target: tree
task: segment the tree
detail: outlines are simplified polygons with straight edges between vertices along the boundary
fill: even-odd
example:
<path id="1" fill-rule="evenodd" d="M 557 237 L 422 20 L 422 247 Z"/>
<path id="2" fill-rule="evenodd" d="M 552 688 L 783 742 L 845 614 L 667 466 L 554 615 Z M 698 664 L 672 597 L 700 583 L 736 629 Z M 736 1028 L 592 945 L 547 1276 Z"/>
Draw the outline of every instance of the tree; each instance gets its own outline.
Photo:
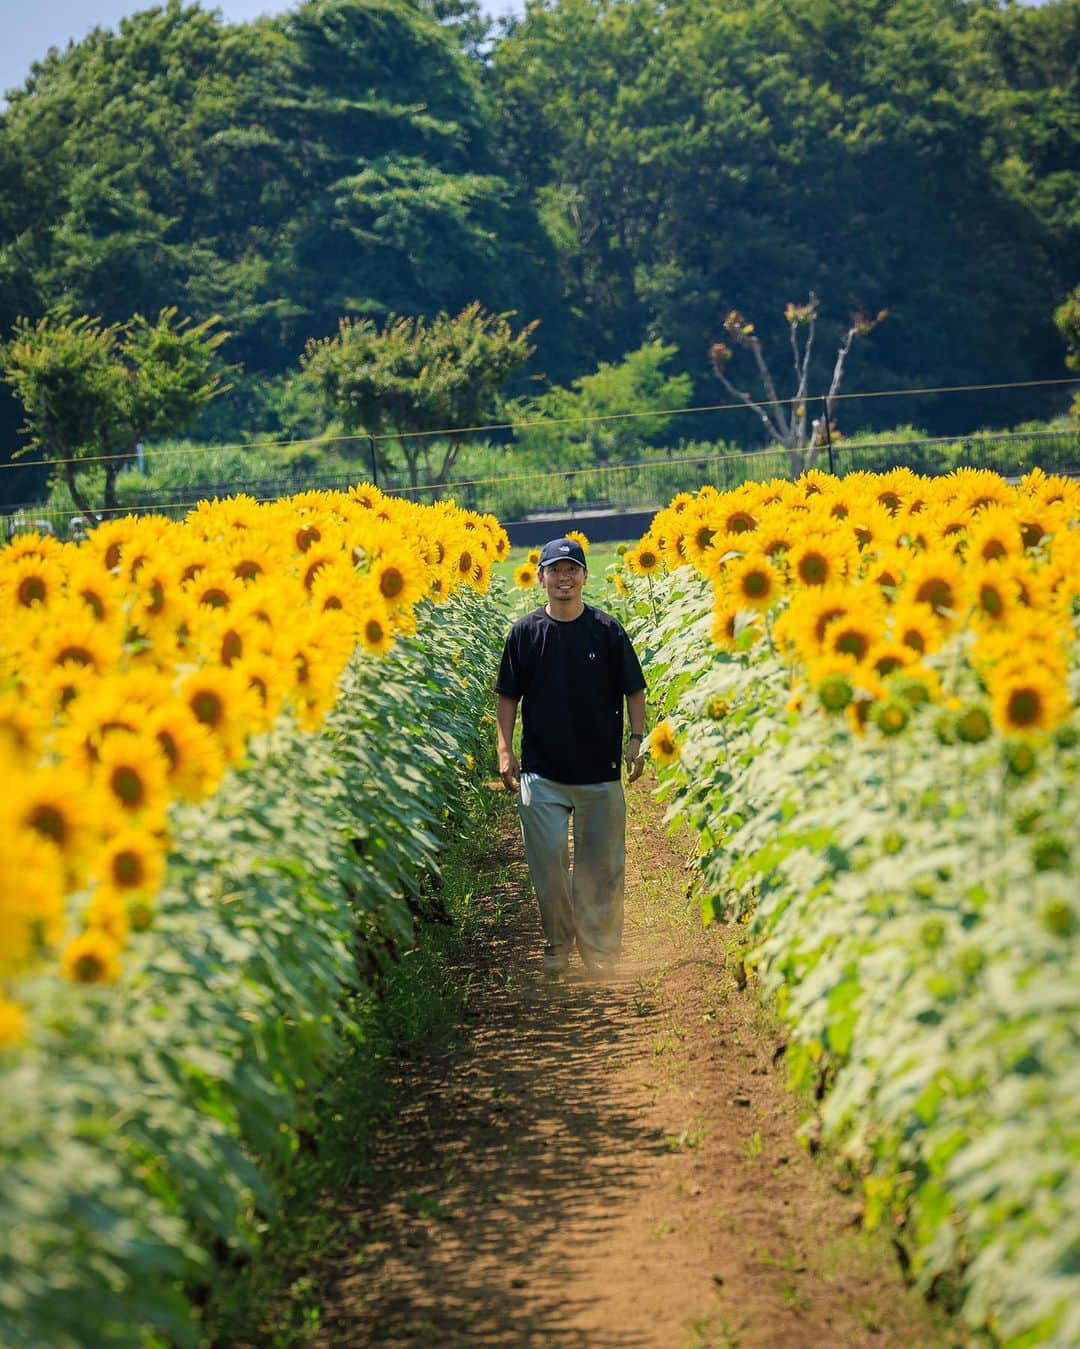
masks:
<path id="1" fill-rule="evenodd" d="M 688 406 L 694 382 L 686 373 L 671 374 L 666 368 L 677 353 L 676 347 L 651 340 L 616 363 L 601 363 L 596 371 L 572 381 L 570 388 L 554 387 L 538 397 L 507 405 L 508 417 L 520 425 L 515 432 L 517 442 L 530 456 L 551 466 L 619 461 L 639 452 L 643 445 L 655 443 L 671 423 L 670 413 Z"/>
<path id="2" fill-rule="evenodd" d="M 1080 25 L 1076 0 L 1031 7 L 945 0 L 678 0 L 549 0 L 526 7 L 525 17 L 491 52 L 498 133 L 507 162 L 519 166 L 561 255 L 565 300 L 577 318 L 584 369 L 613 358 L 648 334 L 692 353 L 733 294 L 748 314 L 774 313 L 810 285 L 822 296 L 859 295 L 873 311 L 896 295 L 893 317 L 865 354 L 865 387 L 876 391 L 1045 377 L 1057 361 L 1049 310 L 1071 282 L 1080 239 L 1075 181 Z M 915 416 L 942 432 L 970 429 L 971 400 L 926 398 L 876 399 L 857 410 L 863 424 Z M 1044 393 L 1011 394 L 1009 416 L 1037 415 Z M 690 368 L 704 383 L 709 367 L 702 362 Z"/>
<path id="3" fill-rule="evenodd" d="M 442 311 L 430 323 L 419 317 L 391 317 L 380 330 L 371 319 L 341 319 L 336 337 L 309 341 L 301 360 L 302 370 L 321 390 L 329 409 L 338 417 L 347 433 L 378 437 L 399 435 L 411 485 L 420 486 L 422 468 L 427 485 L 444 485 L 464 441 L 462 435 L 453 435 L 435 451 L 435 431 L 459 431 L 479 425 L 490 415 L 493 395 L 534 353 L 528 340 L 538 324 L 531 322 L 514 334 L 507 314 L 490 315 L 475 301 L 453 317 Z"/>
<path id="4" fill-rule="evenodd" d="M 829 389 L 824 398 L 823 417 L 812 422 L 808 439 L 807 391 L 820 300 L 811 290 L 806 304 L 787 303 L 785 313 L 796 381 L 795 393 L 788 399 L 781 399 L 753 323 L 737 310 L 730 311 L 724 321 L 724 331 L 731 341 L 752 353 L 765 396 L 758 399 L 729 380 L 727 372 L 733 353 L 725 341 L 717 341 L 709 347 L 709 358 L 714 373 L 728 392 L 757 413 L 770 439 L 789 451 L 793 477 L 812 466 L 816 451 L 832 424 L 833 405 L 842 381 L 846 362 L 855 338 L 867 335 L 887 316 L 887 310 L 881 310 L 873 317 L 860 310 L 852 314 L 845 334 L 838 348 Z"/>
<path id="5" fill-rule="evenodd" d="M 1080 371 L 1080 285 L 1077 285 L 1055 311 L 1054 317 L 1057 328 L 1065 340 L 1067 348 L 1065 363 L 1068 369 Z M 1080 392 L 1072 402 L 1072 413 L 1075 420 L 1080 424 Z"/>
<path id="6" fill-rule="evenodd" d="M 121 467 L 134 455 L 137 444 L 150 437 L 181 432 L 205 405 L 231 388 L 216 352 L 228 336 L 215 317 L 196 325 L 188 318 L 177 320 L 176 308 L 164 308 L 152 324 L 140 314 L 123 323 L 105 324 L 98 318 L 74 315 L 63 306 L 35 322 L 22 317 L 15 322 L 13 338 L 0 348 L 0 370 L 23 407 L 29 443 L 17 452 L 18 456 L 38 449 L 43 458 L 60 466 L 76 507 L 92 522 L 92 508 L 77 477 L 78 466 L 100 465 L 104 471 L 103 509 L 116 509 L 115 482 Z"/>

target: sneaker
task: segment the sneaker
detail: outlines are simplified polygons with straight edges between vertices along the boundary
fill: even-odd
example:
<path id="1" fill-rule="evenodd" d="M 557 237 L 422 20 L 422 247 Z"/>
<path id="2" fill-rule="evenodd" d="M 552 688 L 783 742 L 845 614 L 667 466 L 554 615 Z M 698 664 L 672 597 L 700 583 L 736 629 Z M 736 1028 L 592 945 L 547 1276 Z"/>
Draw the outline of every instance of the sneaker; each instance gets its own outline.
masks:
<path id="1" fill-rule="evenodd" d="M 545 953 L 543 957 L 543 971 L 545 976 L 554 978 L 563 975 L 569 970 L 569 960 L 566 954 L 558 953 Z"/>

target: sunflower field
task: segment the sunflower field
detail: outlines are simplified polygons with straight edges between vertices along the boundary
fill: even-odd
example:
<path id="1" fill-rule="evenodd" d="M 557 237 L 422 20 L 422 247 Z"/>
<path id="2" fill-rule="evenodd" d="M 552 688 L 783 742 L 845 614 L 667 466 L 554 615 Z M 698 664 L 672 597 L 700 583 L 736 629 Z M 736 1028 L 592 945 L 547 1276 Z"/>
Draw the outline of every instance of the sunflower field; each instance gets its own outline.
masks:
<path id="1" fill-rule="evenodd" d="M 350 1032 L 351 1009 L 371 975 L 410 943 L 425 876 L 431 876 L 491 726 L 490 688 L 505 625 L 503 605 L 487 593 L 491 567 L 509 548 L 497 522 L 450 506 L 414 507 L 363 485 L 347 494 L 310 493 L 263 506 L 244 498 L 202 504 L 182 522 L 133 517 L 98 526 L 80 546 L 24 534 L 0 550 L 0 818 L 0 1343 L 9 1348 L 198 1343 L 193 1297 L 212 1284 L 216 1264 L 251 1249 L 304 1129 L 313 1129 L 318 1081 Z"/>
<path id="2" fill-rule="evenodd" d="M 1015 484 L 975 469 L 932 480 L 897 470 L 835 478 L 823 474 L 676 497 L 624 557 L 616 582 L 662 718 L 648 741 L 671 812 L 698 830 L 705 915 L 739 920 L 743 958 L 789 1027 L 788 1059 L 794 1081 L 820 1103 L 804 1125 L 811 1146 L 820 1130 L 842 1145 L 862 1180 L 864 1225 L 888 1224 L 918 1285 L 951 1306 L 994 1345 L 1080 1344 L 1080 643 L 1080 484 L 1034 472 Z"/>

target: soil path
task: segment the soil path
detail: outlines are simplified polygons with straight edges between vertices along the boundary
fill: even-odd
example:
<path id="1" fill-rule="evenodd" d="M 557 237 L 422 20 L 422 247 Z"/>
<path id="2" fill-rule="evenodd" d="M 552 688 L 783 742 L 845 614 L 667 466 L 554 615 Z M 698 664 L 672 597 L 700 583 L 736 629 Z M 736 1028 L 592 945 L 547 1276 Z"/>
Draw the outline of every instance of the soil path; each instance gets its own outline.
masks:
<path id="1" fill-rule="evenodd" d="M 690 872 L 662 830 L 659 811 L 643 782 L 630 796 L 626 959 L 617 976 L 601 984 L 578 974 L 554 983 L 541 976 L 539 925 L 512 815 L 492 842 L 487 873 L 478 878 L 476 900 L 494 908 L 494 933 L 468 952 L 470 1033 L 465 1042 L 395 1066 L 398 1112 L 376 1140 L 372 1181 L 362 1190 L 332 1197 L 345 1241 L 322 1254 L 320 1328 L 309 1343 L 321 1346 L 499 1346 L 508 1349 L 705 1349 L 714 1346 L 935 1346 L 962 1342 L 933 1323 L 920 1300 L 905 1288 L 891 1250 L 858 1231 L 858 1203 L 835 1166 L 812 1157 L 796 1142 L 797 1106 L 785 1089 L 779 1042 L 751 992 L 740 991 L 724 961 L 731 931 L 702 929 L 685 898 Z"/>

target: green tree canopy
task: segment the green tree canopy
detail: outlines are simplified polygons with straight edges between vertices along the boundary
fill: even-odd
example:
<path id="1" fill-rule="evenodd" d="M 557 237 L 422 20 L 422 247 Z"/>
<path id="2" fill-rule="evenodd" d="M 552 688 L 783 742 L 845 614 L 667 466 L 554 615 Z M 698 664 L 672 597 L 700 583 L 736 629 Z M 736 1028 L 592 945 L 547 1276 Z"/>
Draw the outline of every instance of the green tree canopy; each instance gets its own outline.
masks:
<path id="1" fill-rule="evenodd" d="M 520 424 L 515 431 L 517 443 L 528 455 L 552 467 L 625 460 L 637 455 L 643 446 L 655 444 L 672 423 L 671 412 L 686 407 L 692 395 L 693 381 L 686 373 L 671 373 L 667 368 L 677 353 L 676 347 L 651 340 L 615 363 L 602 362 L 596 371 L 574 380 L 569 388 L 556 386 L 536 398 L 519 400 L 506 406 L 507 417 Z"/>
<path id="2" fill-rule="evenodd" d="M 90 521 L 93 509 L 76 475 L 79 465 L 96 464 L 104 469 L 104 509 L 116 509 L 115 477 L 143 439 L 182 431 L 208 402 L 230 388 L 216 354 L 227 336 L 214 317 L 196 325 L 171 308 L 163 310 L 152 324 L 140 314 L 123 323 L 110 324 L 60 308 L 34 323 L 26 318 L 16 322 L 12 339 L 0 348 L 0 370 L 23 407 L 28 441 L 21 453 L 36 451 L 62 469 L 74 503 Z"/>
<path id="3" fill-rule="evenodd" d="M 41 62 L 0 120 L 0 323 L 62 302 L 112 321 L 174 303 L 198 317 L 218 312 L 235 335 L 231 351 L 253 372 L 276 373 L 291 368 L 308 338 L 332 331 L 339 315 L 431 314 L 479 299 L 492 309 L 525 308 L 549 247 L 520 196 L 500 173 L 491 149 L 488 111 L 477 68 L 436 14 L 467 27 L 477 19 L 470 4 L 399 0 L 306 0 L 280 17 L 232 27 L 194 4 L 168 1 L 122 21 L 118 34 L 96 29 L 86 40 Z"/>
<path id="4" fill-rule="evenodd" d="M 793 7 L 784 0 L 554 0 L 534 6 L 492 54 L 502 153 L 523 173 L 562 256 L 561 281 L 585 352 L 606 360 L 645 333 L 676 343 L 695 378 L 707 380 L 705 353 L 732 307 L 759 314 L 781 311 L 788 296 L 814 290 L 844 309 L 890 310 L 891 319 L 859 364 L 860 385 L 874 390 L 1045 377 L 1057 362 L 1048 316 L 1067 258 L 1080 252 L 1076 185 L 1080 49 L 1077 0 L 1056 0 L 1035 10 L 974 0 L 815 0 Z M 878 401 L 880 416 L 917 415 L 947 430 L 954 415 L 971 418 L 971 405 Z M 844 337 L 840 322 L 823 322 L 813 386 L 828 386 L 828 358 Z"/>
<path id="5" fill-rule="evenodd" d="M 429 323 L 420 318 L 392 317 L 380 328 L 371 320 L 342 319 L 336 337 L 310 341 L 301 361 L 305 373 L 322 391 L 329 409 L 338 416 L 346 432 L 382 436 L 389 432 L 398 433 L 412 486 L 419 485 L 423 468 L 429 484 L 445 484 L 464 440 L 458 435 L 440 444 L 437 462 L 432 460 L 433 432 L 474 427 L 493 414 L 493 395 L 534 353 L 529 340 L 537 324 L 533 321 L 514 333 L 507 314 L 491 315 L 475 302 L 453 317 L 441 312 Z"/>

